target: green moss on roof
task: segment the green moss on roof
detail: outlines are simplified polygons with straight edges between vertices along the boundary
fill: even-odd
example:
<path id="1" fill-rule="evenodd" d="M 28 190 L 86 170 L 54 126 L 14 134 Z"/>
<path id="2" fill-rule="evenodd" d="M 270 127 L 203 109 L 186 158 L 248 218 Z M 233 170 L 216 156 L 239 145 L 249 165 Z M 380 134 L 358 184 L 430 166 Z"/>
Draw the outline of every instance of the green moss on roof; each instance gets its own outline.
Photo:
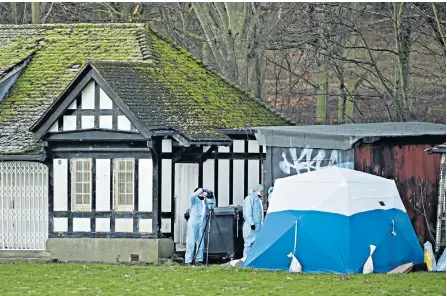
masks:
<path id="1" fill-rule="evenodd" d="M 151 29 L 152 34 L 151 39 L 154 58 L 157 62 L 157 67 L 152 70 L 152 77 L 162 83 L 173 95 L 173 99 L 186 101 L 188 107 L 180 118 L 172 118 L 172 120 L 181 120 L 186 117 L 195 118 L 205 126 L 220 128 L 236 129 L 272 125 L 286 125 L 290 123 L 270 110 L 260 100 L 249 94 L 244 92 L 228 82 L 194 58 L 190 53 L 183 49 L 175 48 L 171 43 Z"/>
<path id="2" fill-rule="evenodd" d="M 33 40 L 19 39 L 10 40 L 2 46 L 0 46 L 0 50 L 3 52 L 0 55 L 0 71 L 6 70 L 18 63 L 33 53 L 35 49 L 31 48 L 28 48 L 28 46 L 34 44 Z"/>
<path id="3" fill-rule="evenodd" d="M 214 71 L 208 68 L 186 51 L 177 47 L 155 31 L 141 24 L 75 24 L 71 25 L 24 25 L 18 26 L 0 25 L 0 70 L 9 68 L 33 52 L 33 57 L 14 86 L 0 105 L 0 154 L 18 154 L 41 149 L 28 130 L 63 91 L 76 75 L 71 68 L 77 64 L 83 65 L 89 60 L 98 60 L 135 62 L 153 59 L 154 63 L 145 63 L 143 67 L 135 66 L 141 77 L 145 75 L 164 89 L 156 99 L 153 94 L 145 99 L 160 101 L 165 116 L 158 121 L 158 128 L 175 127 L 192 138 L 206 138 L 223 136 L 218 128 L 241 129 L 259 126 L 289 124 L 285 119 L 272 112 L 259 100 L 244 92 L 234 85 L 227 82 Z"/>
<path id="4" fill-rule="evenodd" d="M 28 129 L 60 94 L 75 76 L 75 72 L 68 70 L 75 64 L 84 64 L 90 59 L 125 60 L 129 61 L 142 60 L 139 43 L 139 34 L 144 30 L 144 26 L 135 24 L 105 25 L 79 24 L 75 25 L 7 26 L 0 26 L 0 44 L 4 44 L 0 49 L 0 68 L 9 67 L 11 63 L 17 62 L 29 55 L 30 51 L 26 49 L 29 45 L 35 45 L 35 54 L 23 73 L 6 98 L 0 105 L 0 140 L 1 154 L 10 154 L 23 153 L 31 147 L 38 147 Z"/>

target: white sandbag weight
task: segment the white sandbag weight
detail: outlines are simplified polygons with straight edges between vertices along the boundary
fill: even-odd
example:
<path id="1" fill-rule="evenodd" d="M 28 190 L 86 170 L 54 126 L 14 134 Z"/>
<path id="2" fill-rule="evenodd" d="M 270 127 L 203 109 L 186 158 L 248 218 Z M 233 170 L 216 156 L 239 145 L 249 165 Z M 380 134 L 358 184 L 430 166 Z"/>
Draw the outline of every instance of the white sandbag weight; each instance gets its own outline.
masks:
<path id="1" fill-rule="evenodd" d="M 372 245 L 370 245 L 370 254 L 363 267 L 363 274 L 368 274 L 373 273 L 374 269 L 373 260 L 372 261 L 372 256 L 376 248 L 376 246 Z"/>
<path id="2" fill-rule="evenodd" d="M 291 263 L 289 268 L 289 272 L 300 272 L 302 271 L 302 267 L 300 263 L 296 257 L 295 256 L 297 241 L 298 224 L 298 220 L 296 220 L 295 225 L 295 231 L 294 244 L 293 253 L 287 254 L 288 258 L 291 258 Z"/>

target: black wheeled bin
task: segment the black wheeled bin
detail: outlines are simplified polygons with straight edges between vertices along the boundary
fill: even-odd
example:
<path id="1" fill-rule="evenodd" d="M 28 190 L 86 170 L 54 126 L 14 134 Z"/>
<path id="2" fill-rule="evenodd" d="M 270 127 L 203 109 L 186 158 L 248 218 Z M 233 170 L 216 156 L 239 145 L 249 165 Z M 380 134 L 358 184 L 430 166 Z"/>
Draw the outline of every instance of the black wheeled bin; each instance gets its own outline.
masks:
<path id="1" fill-rule="evenodd" d="M 230 206 L 228 207 L 222 207 L 214 208 L 214 215 L 211 215 L 211 221 L 209 237 L 210 245 L 209 243 L 208 255 L 210 259 L 218 260 L 221 259 L 237 259 L 242 258 L 243 252 L 243 241 L 242 230 L 243 222 L 242 207 Z M 207 226 L 205 236 L 205 246 L 204 255 L 206 258 L 206 253 L 208 245 L 208 224 Z"/>

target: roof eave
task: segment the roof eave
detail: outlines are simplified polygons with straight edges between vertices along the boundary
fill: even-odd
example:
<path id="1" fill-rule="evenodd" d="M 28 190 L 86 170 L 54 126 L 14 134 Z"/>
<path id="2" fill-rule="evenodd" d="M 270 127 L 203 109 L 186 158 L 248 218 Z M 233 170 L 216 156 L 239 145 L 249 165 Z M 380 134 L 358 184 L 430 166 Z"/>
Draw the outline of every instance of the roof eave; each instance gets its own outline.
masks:
<path id="1" fill-rule="evenodd" d="M 344 132 L 338 133 L 332 129 L 326 130 L 326 126 L 299 126 L 290 128 L 283 126 L 255 127 L 255 137 L 260 145 L 275 147 L 304 147 L 309 146 L 313 148 L 344 150 L 349 150 L 362 143 L 370 144 L 385 139 L 415 137 L 424 137 L 428 136 L 433 137 L 445 136 L 445 126 L 442 130 L 443 125 L 434 124 L 428 128 L 430 129 L 417 132 L 411 131 L 407 133 L 380 132 L 374 133 L 368 131 L 364 133 L 359 132 L 353 133 Z M 421 124 L 416 122 L 407 124 Z M 356 124 L 366 126 L 368 124 Z"/>
<path id="2" fill-rule="evenodd" d="M 228 136 L 231 135 L 253 135 L 255 134 L 255 130 L 251 128 L 248 128 L 244 129 L 220 129 L 219 131 L 223 133 Z"/>
<path id="3" fill-rule="evenodd" d="M 170 128 L 167 129 L 152 130 L 153 134 L 153 137 L 166 137 L 170 136 L 180 144 L 180 146 L 186 147 L 195 146 L 193 145 L 202 146 L 210 146 L 214 145 L 223 146 L 229 146 L 233 144 L 231 139 L 226 140 L 221 138 L 212 139 L 212 138 L 204 140 L 196 140 L 190 139 L 183 135 L 175 129 Z"/>
<path id="4" fill-rule="evenodd" d="M 40 162 L 44 162 L 46 159 L 46 154 L 44 153 L 40 153 L 38 154 L 26 154 L 18 155 L 20 154 L 10 155 L 0 155 L 0 161 L 25 161 Z"/>

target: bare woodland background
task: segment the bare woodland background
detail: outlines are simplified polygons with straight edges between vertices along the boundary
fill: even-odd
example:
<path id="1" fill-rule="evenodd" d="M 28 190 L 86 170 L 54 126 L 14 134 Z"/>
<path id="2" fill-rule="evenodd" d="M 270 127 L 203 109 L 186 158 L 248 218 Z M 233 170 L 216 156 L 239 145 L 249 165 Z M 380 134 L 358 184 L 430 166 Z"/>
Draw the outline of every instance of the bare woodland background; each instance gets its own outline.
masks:
<path id="1" fill-rule="evenodd" d="M 424 121 L 445 123 L 446 99 L 446 60 L 445 29 L 446 3 L 167 3 L 18 3 L 0 3 L 0 24 L 55 23 L 141 22 L 148 23 L 205 62 L 219 71 L 223 76 L 259 97 L 273 107 L 299 124 L 396 121 Z"/>

